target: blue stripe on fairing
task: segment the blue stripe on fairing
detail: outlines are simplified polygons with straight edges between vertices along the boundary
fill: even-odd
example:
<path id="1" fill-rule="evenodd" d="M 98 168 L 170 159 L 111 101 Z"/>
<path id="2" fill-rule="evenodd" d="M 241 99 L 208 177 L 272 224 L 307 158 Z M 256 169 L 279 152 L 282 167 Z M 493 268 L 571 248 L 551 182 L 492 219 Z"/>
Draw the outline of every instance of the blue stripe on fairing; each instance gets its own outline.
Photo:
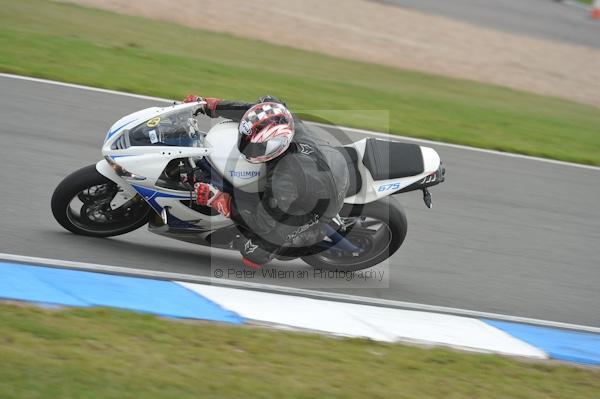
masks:
<path id="1" fill-rule="evenodd" d="M 157 196 L 155 197 L 174 198 L 181 198 L 185 199 L 189 197 L 186 195 L 181 195 L 165 193 L 154 190 L 141 186 L 136 185 L 132 185 L 140 194 L 141 195 L 145 197 L 152 197 Z"/>
<path id="2" fill-rule="evenodd" d="M 144 187 L 136 185 L 131 185 L 147 202 L 158 214 L 162 211 L 162 207 L 156 202 L 156 198 L 176 198 L 184 200 L 189 199 L 189 196 L 185 195 L 179 195 L 164 193 L 157 191 Z"/>
<path id="3" fill-rule="evenodd" d="M 555 328 L 535 326 L 517 323 L 506 322 L 493 320 L 481 320 L 486 323 L 530 344 L 546 352 L 550 357 L 554 359 L 585 364 L 600 365 L 600 334 L 572 331 Z"/>
<path id="4" fill-rule="evenodd" d="M 137 118 L 132 120 L 131 120 L 119 127 L 112 131 L 113 132 L 109 131 L 107 134 L 105 141 L 107 140 L 119 131 L 131 123 L 137 120 Z"/>
<path id="5" fill-rule="evenodd" d="M 4 262 L 0 262 L 0 298 L 48 304 L 85 307 L 94 306 L 101 306 L 125 309 L 169 317 L 199 319 L 238 324 L 245 322 L 242 317 L 199 295 L 173 282 L 141 278 L 45 267 Z"/>
<path id="6" fill-rule="evenodd" d="M 188 200 L 190 199 L 189 195 L 177 195 L 164 193 L 143 187 L 142 186 L 132 185 L 135 189 L 157 213 L 161 213 L 163 208 L 156 201 L 157 198 L 176 198 L 182 200 Z M 182 229 L 188 231 L 206 231 L 206 229 L 185 221 L 183 221 L 173 216 L 170 217 L 169 228 Z"/>

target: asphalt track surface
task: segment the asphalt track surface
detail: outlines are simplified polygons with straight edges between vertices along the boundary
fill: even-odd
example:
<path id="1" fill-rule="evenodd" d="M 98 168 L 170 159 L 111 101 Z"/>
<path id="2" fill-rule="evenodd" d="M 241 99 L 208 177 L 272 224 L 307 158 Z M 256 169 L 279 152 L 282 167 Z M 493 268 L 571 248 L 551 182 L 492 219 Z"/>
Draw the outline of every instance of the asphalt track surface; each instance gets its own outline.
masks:
<path id="1" fill-rule="evenodd" d="M 600 327 L 600 206 L 600 169 L 578 167 L 439 145 L 431 145 L 439 152 L 447 168 L 447 182 L 433 189 L 434 209 L 426 210 L 418 193 L 398 195 L 408 215 L 409 229 L 405 244 L 387 263 L 378 268 L 386 274 L 383 282 L 372 280 L 347 283 L 339 278 L 310 280 L 253 276 L 249 281 L 314 289 L 316 284 L 332 287 L 328 291 L 535 318 Z M 207 276 L 214 275 L 215 270 L 240 270 L 239 254 L 196 246 L 156 236 L 143 229 L 117 238 L 99 239 L 77 236 L 63 230 L 53 219 L 49 205 L 53 189 L 68 173 L 100 160 L 100 148 L 107 129 L 121 116 L 144 107 L 164 104 L 155 101 L 9 78 L 0 76 L 0 96 L 2 153 L 0 175 L 2 190 L 0 213 L 0 252 Z M 311 270 L 297 261 L 290 263 L 274 263 L 275 270 Z M 348 133 L 353 140 L 365 135 Z"/>
<path id="2" fill-rule="evenodd" d="M 591 19 L 589 13 L 583 7 L 571 6 L 555 0 L 376 0 L 385 3 L 392 4 L 419 11 L 444 16 L 477 25 L 510 33 L 526 35 L 546 39 L 571 43 L 591 47 L 600 48 L 600 23 Z M 571 1 L 576 4 L 576 0 Z"/>

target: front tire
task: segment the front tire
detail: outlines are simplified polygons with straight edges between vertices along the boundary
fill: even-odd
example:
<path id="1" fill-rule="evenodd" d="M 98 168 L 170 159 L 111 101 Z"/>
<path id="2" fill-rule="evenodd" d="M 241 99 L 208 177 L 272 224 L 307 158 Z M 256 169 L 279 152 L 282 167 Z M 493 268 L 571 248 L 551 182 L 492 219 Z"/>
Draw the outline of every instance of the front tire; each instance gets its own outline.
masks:
<path id="1" fill-rule="evenodd" d="M 391 257 L 401 246 L 406 236 L 407 230 L 407 221 L 406 216 L 400 204 L 392 197 L 385 197 L 377 201 L 363 205 L 354 205 L 346 204 L 340 212 L 341 218 L 358 218 L 362 225 L 358 224 L 354 227 L 350 227 L 347 232 L 343 234 L 350 242 L 356 243 L 362 239 L 360 247 L 365 251 L 357 256 L 334 248 L 301 258 L 307 263 L 317 269 L 340 271 L 356 271 L 372 267 Z M 370 243 L 368 234 L 373 230 L 373 237 Z M 375 226 L 379 226 L 380 230 L 374 230 Z"/>
<path id="2" fill-rule="evenodd" d="M 123 199 L 121 204 L 115 204 L 117 194 L 123 192 L 118 185 L 98 172 L 95 165 L 91 165 L 76 171 L 68 176 L 58 185 L 53 194 L 51 201 L 52 212 L 58 223 L 66 229 L 76 234 L 97 237 L 107 237 L 121 235 L 137 229 L 147 223 L 150 208 L 139 195 Z"/>

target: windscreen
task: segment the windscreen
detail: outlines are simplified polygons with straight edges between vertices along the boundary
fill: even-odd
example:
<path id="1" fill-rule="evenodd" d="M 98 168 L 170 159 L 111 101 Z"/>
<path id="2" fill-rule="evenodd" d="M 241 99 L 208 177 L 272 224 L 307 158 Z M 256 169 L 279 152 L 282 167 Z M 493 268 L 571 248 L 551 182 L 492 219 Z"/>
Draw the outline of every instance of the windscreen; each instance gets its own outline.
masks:
<path id="1" fill-rule="evenodd" d="M 200 139 L 198 123 L 193 114 L 194 109 L 186 108 L 165 113 L 152 118 L 133 128 L 125 132 L 113 145 L 113 149 L 123 149 L 132 146 L 164 146 L 195 147 L 200 146 Z"/>

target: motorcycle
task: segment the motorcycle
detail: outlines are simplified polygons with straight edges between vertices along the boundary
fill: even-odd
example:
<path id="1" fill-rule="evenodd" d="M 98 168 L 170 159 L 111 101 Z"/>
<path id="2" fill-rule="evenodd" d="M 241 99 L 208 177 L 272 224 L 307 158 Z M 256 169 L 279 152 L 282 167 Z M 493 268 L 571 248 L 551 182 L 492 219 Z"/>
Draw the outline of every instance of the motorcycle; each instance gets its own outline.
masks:
<path id="1" fill-rule="evenodd" d="M 199 112 L 203 102 L 148 108 L 126 116 L 116 122 L 107 133 L 102 149 L 104 160 L 73 172 L 58 185 L 53 194 L 51 204 L 54 217 L 64 228 L 76 234 L 98 237 L 109 237 L 127 233 L 148 224 L 149 231 L 167 237 L 205 246 L 235 250 L 241 231 L 232 221 L 210 208 L 197 205 L 193 192 L 193 181 L 209 182 L 226 192 L 233 193 L 234 189 L 259 194 L 262 189 L 266 165 L 248 163 L 237 150 L 238 125 L 234 121 L 222 121 L 205 130 L 201 128 L 203 115 Z M 326 237 L 308 253 L 297 254 L 283 250 L 275 256 L 282 260 L 300 258 L 313 267 L 328 270 L 354 271 L 374 266 L 393 255 L 401 247 L 407 232 L 407 220 L 403 209 L 395 197 L 399 193 L 421 190 L 426 207 L 431 207 L 431 195 L 428 188 L 444 181 L 445 170 L 436 151 L 429 147 L 373 138 L 366 138 L 338 148 L 345 157 L 350 174 L 350 183 L 342 209 L 337 217 L 325 226 Z"/>

